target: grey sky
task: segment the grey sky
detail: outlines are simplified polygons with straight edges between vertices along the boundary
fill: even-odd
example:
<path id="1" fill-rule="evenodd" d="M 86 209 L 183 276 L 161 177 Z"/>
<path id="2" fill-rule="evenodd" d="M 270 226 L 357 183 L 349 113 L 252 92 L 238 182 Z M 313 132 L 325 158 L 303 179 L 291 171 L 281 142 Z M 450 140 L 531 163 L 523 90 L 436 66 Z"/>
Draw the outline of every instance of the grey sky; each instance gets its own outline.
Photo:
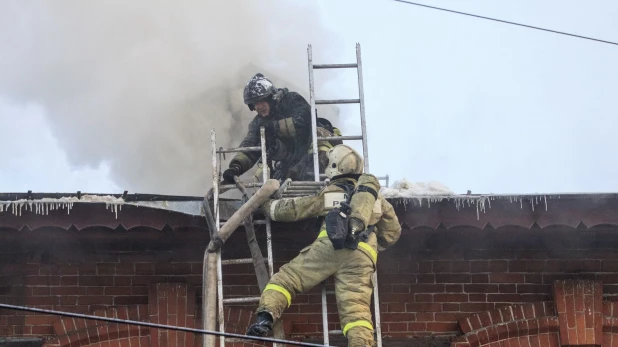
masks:
<path id="1" fill-rule="evenodd" d="M 371 168 L 377 174 L 389 174 L 395 178 L 406 177 L 413 181 L 438 180 L 460 194 L 469 189 L 476 193 L 516 193 L 618 190 L 618 166 L 612 158 L 618 141 L 614 135 L 618 124 L 615 105 L 618 88 L 618 47 L 387 1 L 322 1 L 325 20 L 343 39 L 352 54 L 355 39 L 363 44 Z M 611 40 L 618 41 L 618 4 L 614 1 L 435 1 L 422 3 Z"/>
<path id="2" fill-rule="evenodd" d="M 323 0 L 318 3 L 321 23 L 334 34 L 332 39 L 320 37 L 321 42 L 314 45 L 317 57 L 324 57 L 324 50 L 335 44 L 339 62 L 353 61 L 355 42 L 362 43 L 371 172 L 379 175 L 389 174 L 392 179 L 406 178 L 414 182 L 438 181 L 459 193 L 525 193 L 618 191 L 618 166 L 613 159 L 613 150 L 617 147 L 615 105 L 618 76 L 618 47 L 421 8 L 390 1 Z M 4 124 L 3 159 L 0 163 L 0 191 L 60 191 L 75 190 L 109 192 L 134 189 L 117 183 L 123 179 L 110 177 L 109 163 L 100 161 L 86 165 L 62 153 L 67 148 L 50 128 L 44 105 L 12 99 L 0 94 L 0 124 Z M 424 3 L 618 42 L 618 3 L 611 1 L 498 1 L 478 0 L 445 1 L 433 0 Z M 319 97 L 351 97 L 355 94 L 354 73 L 341 73 L 317 92 Z M 346 106 L 342 110 L 346 121 L 341 126 L 348 135 L 358 132 L 357 107 Z M 299 23 L 273 18 L 276 27 L 297 32 L 316 30 L 305 22 Z M 299 68 L 306 71 L 306 64 L 300 59 L 308 42 L 299 42 L 294 62 L 302 64 Z M 286 65 L 285 61 L 271 61 L 271 69 Z M 295 83 L 307 83 L 306 77 L 293 79 Z M 82 129 L 84 133 L 97 132 L 101 129 Z M 323 78 L 327 72 L 320 72 L 315 79 Z"/>

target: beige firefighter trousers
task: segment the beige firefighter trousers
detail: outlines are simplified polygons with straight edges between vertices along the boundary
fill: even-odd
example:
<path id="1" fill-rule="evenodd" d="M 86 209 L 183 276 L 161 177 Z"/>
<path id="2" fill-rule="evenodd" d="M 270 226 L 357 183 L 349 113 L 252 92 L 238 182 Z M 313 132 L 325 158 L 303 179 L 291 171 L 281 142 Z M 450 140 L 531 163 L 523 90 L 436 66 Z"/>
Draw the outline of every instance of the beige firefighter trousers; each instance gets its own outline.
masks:
<path id="1" fill-rule="evenodd" d="M 343 333 L 348 339 L 348 347 L 357 347 L 374 346 L 373 328 L 370 308 L 372 289 L 372 276 L 375 271 L 375 263 L 377 259 L 377 253 L 369 244 L 361 242 L 356 250 L 345 249 L 335 250 L 327 236 L 323 230 L 316 241 L 309 246 L 301 250 L 300 254 L 291 261 L 281 267 L 279 272 L 274 275 L 262 294 L 258 312 L 270 312 L 276 320 L 280 317 L 284 309 L 290 305 L 296 294 L 307 292 L 330 276 L 334 274 L 337 304 Z"/>

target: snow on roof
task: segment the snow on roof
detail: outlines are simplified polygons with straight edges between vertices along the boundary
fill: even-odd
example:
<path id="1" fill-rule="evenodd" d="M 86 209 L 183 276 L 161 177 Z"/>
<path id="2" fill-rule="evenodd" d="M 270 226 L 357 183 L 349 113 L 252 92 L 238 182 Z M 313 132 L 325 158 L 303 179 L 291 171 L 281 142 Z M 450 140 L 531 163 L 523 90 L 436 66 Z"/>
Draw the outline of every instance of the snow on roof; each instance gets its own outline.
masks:
<path id="1" fill-rule="evenodd" d="M 413 183 L 404 178 L 401 180 L 393 182 L 395 183 L 390 187 L 381 188 L 382 195 L 386 198 L 407 198 L 411 197 L 414 198 L 420 196 L 451 196 L 456 194 L 447 187 L 439 182 L 433 181 L 427 183 L 421 182 L 417 183 Z"/>
<path id="2" fill-rule="evenodd" d="M 11 212 L 17 216 L 21 216 L 24 209 L 38 214 L 47 215 L 54 210 L 66 209 L 68 215 L 75 203 L 99 203 L 103 205 L 118 217 L 118 211 L 122 210 L 122 205 L 129 205 L 137 207 L 145 207 L 177 212 L 195 216 L 204 216 L 203 203 L 203 197 L 173 196 L 146 194 L 111 195 L 101 194 L 85 194 L 78 197 L 70 193 L 35 193 L 29 194 L 17 193 L 0 193 L 0 212 Z M 618 199 L 618 194 L 614 193 L 597 194 L 585 193 L 524 194 L 485 194 L 479 195 L 463 194 L 456 194 L 443 184 L 434 181 L 426 183 L 413 183 L 405 178 L 394 183 L 391 187 L 383 187 L 380 192 L 395 205 L 405 205 L 411 204 L 431 208 L 431 204 L 453 202 L 457 210 L 466 207 L 476 208 L 477 219 L 489 208 L 494 200 L 507 200 L 511 203 L 517 203 L 522 210 L 527 204 L 533 212 L 539 206 L 547 212 L 548 206 L 548 199 L 558 199 L 569 196 L 595 198 L 608 197 L 612 199 Z M 224 199 L 229 206 L 229 214 L 238 209 L 242 203 L 240 200 Z"/>
<path id="3" fill-rule="evenodd" d="M 422 182 L 414 183 L 404 178 L 401 180 L 395 181 L 391 187 L 385 187 L 381 188 L 381 193 L 385 198 L 396 199 L 401 199 L 404 205 L 411 200 L 416 200 L 421 207 L 424 199 L 427 203 L 427 207 L 431 207 L 432 203 L 438 203 L 444 200 L 453 200 L 457 210 L 467 205 L 469 207 L 476 207 L 477 220 L 480 219 L 480 213 L 485 213 L 487 207 L 491 208 L 491 200 L 504 199 L 512 203 L 519 203 L 522 209 L 525 200 L 530 202 L 532 211 L 535 211 L 535 205 L 544 204 L 545 211 L 547 211 L 547 195 L 542 194 L 534 195 L 511 194 L 503 195 L 494 194 L 474 195 L 466 195 L 456 194 L 443 184 L 436 181 L 431 181 L 427 183 Z"/>

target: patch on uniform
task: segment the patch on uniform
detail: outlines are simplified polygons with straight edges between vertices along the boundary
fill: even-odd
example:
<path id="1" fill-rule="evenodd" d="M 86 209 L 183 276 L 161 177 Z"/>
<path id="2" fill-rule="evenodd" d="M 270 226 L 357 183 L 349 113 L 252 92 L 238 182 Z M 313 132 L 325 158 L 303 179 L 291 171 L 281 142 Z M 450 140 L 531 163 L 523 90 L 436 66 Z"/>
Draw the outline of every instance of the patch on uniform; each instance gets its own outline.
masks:
<path id="1" fill-rule="evenodd" d="M 343 202 L 347 200 L 348 199 L 348 195 L 346 193 L 342 192 L 328 192 L 323 195 L 324 197 L 324 206 L 325 210 L 330 210 L 336 207 L 339 207 L 341 202 Z"/>

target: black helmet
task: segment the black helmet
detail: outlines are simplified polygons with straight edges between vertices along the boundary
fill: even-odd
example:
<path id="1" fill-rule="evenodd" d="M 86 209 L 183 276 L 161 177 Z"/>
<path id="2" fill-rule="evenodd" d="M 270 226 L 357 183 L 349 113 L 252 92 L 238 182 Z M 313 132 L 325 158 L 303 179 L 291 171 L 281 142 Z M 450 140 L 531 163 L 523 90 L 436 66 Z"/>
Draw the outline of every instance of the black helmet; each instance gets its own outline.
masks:
<path id="1" fill-rule="evenodd" d="M 255 109 L 253 104 L 258 101 L 264 99 L 277 93 L 277 89 L 270 80 L 265 77 L 260 73 L 255 74 L 246 85 L 243 92 L 244 96 L 244 101 L 249 107 L 252 111 Z"/>

